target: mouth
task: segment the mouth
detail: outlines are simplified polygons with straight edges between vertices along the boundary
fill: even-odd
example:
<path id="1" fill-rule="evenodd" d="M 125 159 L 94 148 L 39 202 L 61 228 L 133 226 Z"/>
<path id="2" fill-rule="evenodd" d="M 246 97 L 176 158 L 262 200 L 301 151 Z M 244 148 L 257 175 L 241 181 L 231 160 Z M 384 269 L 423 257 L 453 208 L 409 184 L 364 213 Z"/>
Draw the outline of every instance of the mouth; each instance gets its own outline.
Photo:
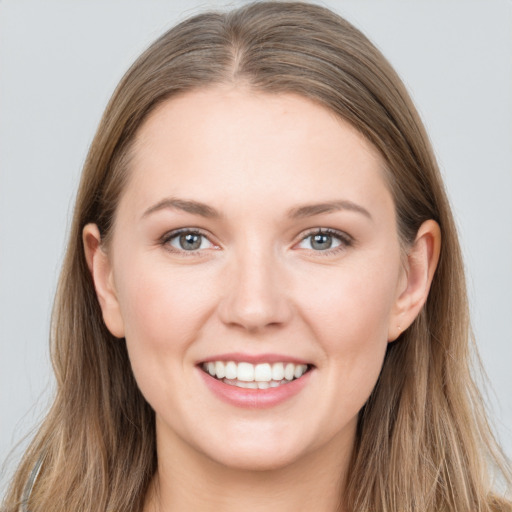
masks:
<path id="1" fill-rule="evenodd" d="M 199 365 L 200 369 L 215 379 L 225 384 L 239 388 L 246 389 L 263 390 L 271 388 L 276 388 L 288 385 L 292 382 L 302 378 L 306 373 L 310 372 L 313 366 L 309 364 L 297 364 L 285 361 L 281 362 L 253 364 L 249 362 L 241 362 L 216 360 L 218 361 L 212 361 L 204 362 Z"/>

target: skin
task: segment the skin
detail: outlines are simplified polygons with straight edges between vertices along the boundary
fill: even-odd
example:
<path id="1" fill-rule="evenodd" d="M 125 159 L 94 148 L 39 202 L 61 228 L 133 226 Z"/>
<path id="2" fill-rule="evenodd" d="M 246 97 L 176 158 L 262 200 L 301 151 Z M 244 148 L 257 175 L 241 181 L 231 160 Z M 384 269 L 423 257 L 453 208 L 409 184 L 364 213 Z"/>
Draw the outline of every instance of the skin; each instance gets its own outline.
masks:
<path id="1" fill-rule="evenodd" d="M 92 223 L 84 228 L 84 245 L 106 325 L 115 336 L 126 339 L 132 367 L 140 389 L 156 412 L 158 469 L 146 502 L 146 511 L 239 510 L 337 510 L 355 434 L 357 416 L 377 381 L 387 345 L 413 322 L 426 299 L 439 254 L 440 236 L 436 222 L 424 222 L 404 259 L 397 233 L 394 205 L 379 154 L 355 129 L 312 101 L 293 94 L 268 95 L 237 86 L 223 86 L 191 92 L 165 102 L 150 115 L 137 134 L 129 180 L 121 198 L 109 247 L 102 246 L 97 227 Z M 206 387 L 197 364 L 211 356 L 232 352 L 255 355 L 273 353 L 304 359 L 312 365 L 307 384 L 294 396 L 271 408 L 249 409 L 223 402 Z M 217 218 L 172 207 L 154 207 L 168 198 L 200 202 L 219 212 Z M 204 234 L 200 250 L 184 251 L 172 231 L 192 227 Z M 294 217 L 289 214 L 303 206 L 342 200 L 344 207 Z M 311 236 L 321 228 L 335 230 L 330 250 L 313 248 Z"/>

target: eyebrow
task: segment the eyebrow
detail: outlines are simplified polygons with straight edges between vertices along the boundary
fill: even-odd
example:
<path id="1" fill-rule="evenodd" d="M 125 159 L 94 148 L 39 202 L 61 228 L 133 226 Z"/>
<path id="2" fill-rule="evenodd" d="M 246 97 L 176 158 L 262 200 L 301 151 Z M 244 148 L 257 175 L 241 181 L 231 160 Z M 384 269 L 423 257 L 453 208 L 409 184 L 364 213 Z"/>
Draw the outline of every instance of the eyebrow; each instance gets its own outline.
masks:
<path id="1" fill-rule="evenodd" d="M 218 218 L 222 216 L 216 209 L 204 203 L 196 201 L 173 198 L 165 198 L 149 208 L 143 213 L 142 218 L 146 217 L 160 210 L 169 209 L 179 210 L 196 215 L 208 218 Z"/>
<path id="2" fill-rule="evenodd" d="M 373 220 L 370 212 L 363 207 L 349 200 L 335 200 L 327 202 L 302 205 L 288 210 L 287 216 L 293 219 L 305 218 L 326 213 L 331 213 L 342 210 L 347 210 L 356 212 L 362 214 L 371 220 Z M 201 216 L 207 218 L 221 218 L 221 213 L 214 208 L 204 203 L 192 200 L 188 200 L 175 198 L 165 198 L 149 208 L 143 213 L 142 218 L 146 217 L 158 211 L 169 209 L 180 210 L 192 214 Z"/>
<path id="3" fill-rule="evenodd" d="M 288 212 L 288 216 L 292 218 L 303 218 L 326 213 L 330 213 L 342 210 L 347 210 L 356 212 L 362 214 L 372 221 L 373 219 L 369 211 L 363 207 L 349 200 L 335 200 L 321 203 L 305 205 L 293 208 Z"/>

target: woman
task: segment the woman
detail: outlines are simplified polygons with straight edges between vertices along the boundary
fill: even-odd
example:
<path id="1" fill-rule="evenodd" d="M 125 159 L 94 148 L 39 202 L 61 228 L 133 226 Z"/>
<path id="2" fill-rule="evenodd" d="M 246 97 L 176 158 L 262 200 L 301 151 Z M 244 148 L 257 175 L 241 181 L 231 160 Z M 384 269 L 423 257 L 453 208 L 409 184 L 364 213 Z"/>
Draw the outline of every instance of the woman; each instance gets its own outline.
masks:
<path id="1" fill-rule="evenodd" d="M 501 475 L 508 484 L 511 474 L 489 432 L 480 398 L 469 371 L 469 328 L 462 262 L 453 221 L 427 136 L 403 85 L 380 53 L 354 27 L 324 8 L 300 3 L 256 3 L 224 15 L 206 14 L 193 17 L 165 34 L 140 57 L 123 79 L 108 106 L 86 160 L 54 313 L 53 353 L 58 389 L 54 405 L 19 468 L 4 510 L 103 510 L 130 511 L 266 509 L 346 511 L 508 510 L 511 506 L 491 485 L 491 474 Z"/>

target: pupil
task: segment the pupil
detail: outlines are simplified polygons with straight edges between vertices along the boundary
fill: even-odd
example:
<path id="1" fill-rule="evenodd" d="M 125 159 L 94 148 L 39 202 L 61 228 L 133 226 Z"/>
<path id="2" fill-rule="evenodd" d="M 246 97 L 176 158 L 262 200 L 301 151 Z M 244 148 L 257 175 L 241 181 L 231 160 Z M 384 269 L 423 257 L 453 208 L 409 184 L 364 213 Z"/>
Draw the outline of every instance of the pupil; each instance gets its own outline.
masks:
<path id="1" fill-rule="evenodd" d="M 201 244 L 201 235 L 189 233 L 188 234 L 184 234 L 180 236 L 180 244 L 183 249 L 188 250 L 194 250 L 199 248 Z"/>
<path id="2" fill-rule="evenodd" d="M 330 248 L 332 244 L 332 236 L 324 234 L 318 234 L 313 236 L 312 245 L 313 248 L 316 249 L 324 250 Z"/>

